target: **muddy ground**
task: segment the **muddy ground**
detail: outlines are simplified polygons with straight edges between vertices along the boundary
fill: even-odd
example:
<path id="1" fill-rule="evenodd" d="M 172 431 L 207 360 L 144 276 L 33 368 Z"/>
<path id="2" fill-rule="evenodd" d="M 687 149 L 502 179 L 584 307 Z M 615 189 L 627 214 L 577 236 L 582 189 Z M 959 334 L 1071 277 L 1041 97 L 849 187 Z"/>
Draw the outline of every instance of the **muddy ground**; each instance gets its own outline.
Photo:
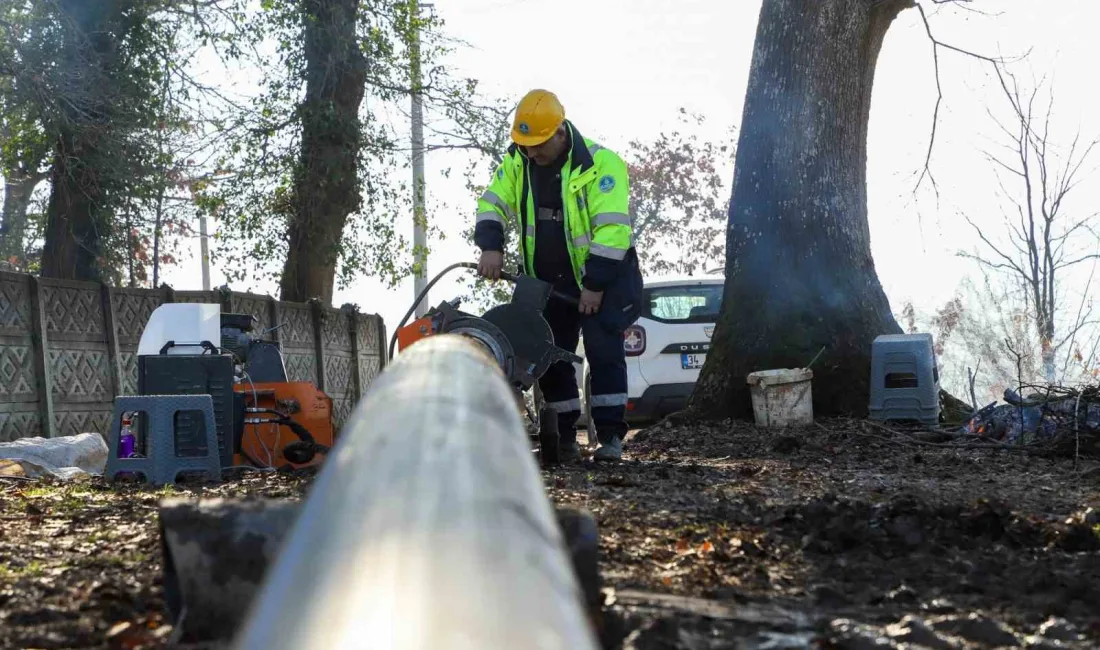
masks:
<path id="1" fill-rule="evenodd" d="M 863 423 L 832 421 L 801 431 L 773 435 L 741 423 L 679 428 L 666 424 L 633 435 L 622 464 L 573 466 L 543 473 L 553 501 L 593 511 L 601 528 L 602 569 L 610 612 L 620 621 L 623 647 L 637 650 L 735 648 L 1100 648 L 1100 461 L 1042 458 L 1016 451 L 948 448 L 914 442 Z M 308 488 L 309 478 L 252 474 L 220 486 L 171 489 L 109 488 L 97 480 L 68 485 L 0 479 L 0 648 L 109 648 L 168 647 L 176 641 L 164 613 L 154 507 L 165 494 L 298 496 Z"/>

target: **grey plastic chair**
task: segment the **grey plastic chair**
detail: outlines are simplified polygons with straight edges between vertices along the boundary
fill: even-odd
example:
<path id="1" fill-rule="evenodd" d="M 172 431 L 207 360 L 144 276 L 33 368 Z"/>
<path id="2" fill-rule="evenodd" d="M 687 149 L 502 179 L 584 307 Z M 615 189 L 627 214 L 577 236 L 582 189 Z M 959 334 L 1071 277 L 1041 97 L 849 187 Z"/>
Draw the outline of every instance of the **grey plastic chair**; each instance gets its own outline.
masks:
<path id="1" fill-rule="evenodd" d="M 105 472 L 106 481 L 114 482 L 119 473 L 140 473 L 152 485 L 175 484 L 180 472 L 199 472 L 211 481 L 221 480 L 221 465 L 212 397 L 208 394 L 198 395 L 162 395 L 120 396 L 115 399 L 108 444 L 109 449 Z M 176 440 L 175 415 L 182 411 L 200 411 L 205 423 L 205 455 L 181 457 L 176 454 Z M 146 458 L 117 458 L 121 437 L 121 416 L 128 412 L 142 412 L 148 418 L 146 448 Z"/>
<path id="2" fill-rule="evenodd" d="M 938 424 L 940 409 L 939 395 L 940 383 L 933 344 L 933 337 L 927 333 L 883 335 L 876 338 L 872 346 L 871 377 L 869 415 L 872 420 L 914 420 L 926 424 Z"/>

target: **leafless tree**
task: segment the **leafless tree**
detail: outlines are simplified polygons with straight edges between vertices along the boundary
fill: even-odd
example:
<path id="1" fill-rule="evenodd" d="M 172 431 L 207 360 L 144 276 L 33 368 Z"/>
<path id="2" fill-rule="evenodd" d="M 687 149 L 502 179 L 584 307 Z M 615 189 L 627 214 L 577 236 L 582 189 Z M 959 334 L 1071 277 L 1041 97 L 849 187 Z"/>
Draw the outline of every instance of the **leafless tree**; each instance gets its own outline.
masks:
<path id="1" fill-rule="evenodd" d="M 1017 289 L 1038 337 L 1043 379 L 1049 383 L 1057 382 L 1056 357 L 1082 332 L 1098 322 L 1093 316 L 1087 288 L 1077 301 L 1063 286 L 1072 268 L 1100 259 L 1100 239 L 1094 226 L 1097 213 L 1077 214 L 1069 207 L 1068 196 L 1088 174 L 1084 168 L 1098 141 L 1083 142 L 1078 131 L 1066 149 L 1053 143 L 1050 122 L 1054 103 L 1053 92 L 1049 92 L 1043 108 L 1042 81 L 1032 91 L 1024 91 L 1015 76 L 998 65 L 994 68 L 1013 117 L 1006 123 L 987 110 L 1006 140 L 999 151 L 984 153 L 997 175 L 1001 205 L 1001 218 L 991 233 L 980 227 L 967 215 L 963 216 L 976 232 L 982 244 L 976 252 L 961 254 L 990 271 L 1002 275 Z"/>

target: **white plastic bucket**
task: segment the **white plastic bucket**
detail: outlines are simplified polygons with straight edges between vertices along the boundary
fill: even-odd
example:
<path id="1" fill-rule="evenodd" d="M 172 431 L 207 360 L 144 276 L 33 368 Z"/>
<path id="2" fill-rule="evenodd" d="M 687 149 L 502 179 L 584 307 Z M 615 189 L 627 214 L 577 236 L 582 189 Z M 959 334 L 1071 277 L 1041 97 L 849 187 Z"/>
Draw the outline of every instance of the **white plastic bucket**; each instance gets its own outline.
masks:
<path id="1" fill-rule="evenodd" d="M 796 425 L 808 425 L 813 423 L 812 394 L 811 386 L 813 374 L 810 369 L 777 369 L 752 372 L 747 378 L 750 390 L 756 424 L 763 427 L 778 428 Z"/>

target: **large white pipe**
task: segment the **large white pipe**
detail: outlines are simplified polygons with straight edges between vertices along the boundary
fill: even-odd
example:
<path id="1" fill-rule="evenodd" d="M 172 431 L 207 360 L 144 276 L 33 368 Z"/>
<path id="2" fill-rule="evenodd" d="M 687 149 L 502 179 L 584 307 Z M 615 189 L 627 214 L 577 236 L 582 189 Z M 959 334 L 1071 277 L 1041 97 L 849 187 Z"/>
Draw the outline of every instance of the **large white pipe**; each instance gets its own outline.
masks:
<path id="1" fill-rule="evenodd" d="M 256 649 L 518 650 L 593 650 L 598 646 L 582 595 L 510 388 L 493 360 L 470 341 L 458 335 L 439 335 L 415 343 L 378 377 L 350 419 L 301 508 L 300 513 L 235 643 L 236 648 Z"/>

